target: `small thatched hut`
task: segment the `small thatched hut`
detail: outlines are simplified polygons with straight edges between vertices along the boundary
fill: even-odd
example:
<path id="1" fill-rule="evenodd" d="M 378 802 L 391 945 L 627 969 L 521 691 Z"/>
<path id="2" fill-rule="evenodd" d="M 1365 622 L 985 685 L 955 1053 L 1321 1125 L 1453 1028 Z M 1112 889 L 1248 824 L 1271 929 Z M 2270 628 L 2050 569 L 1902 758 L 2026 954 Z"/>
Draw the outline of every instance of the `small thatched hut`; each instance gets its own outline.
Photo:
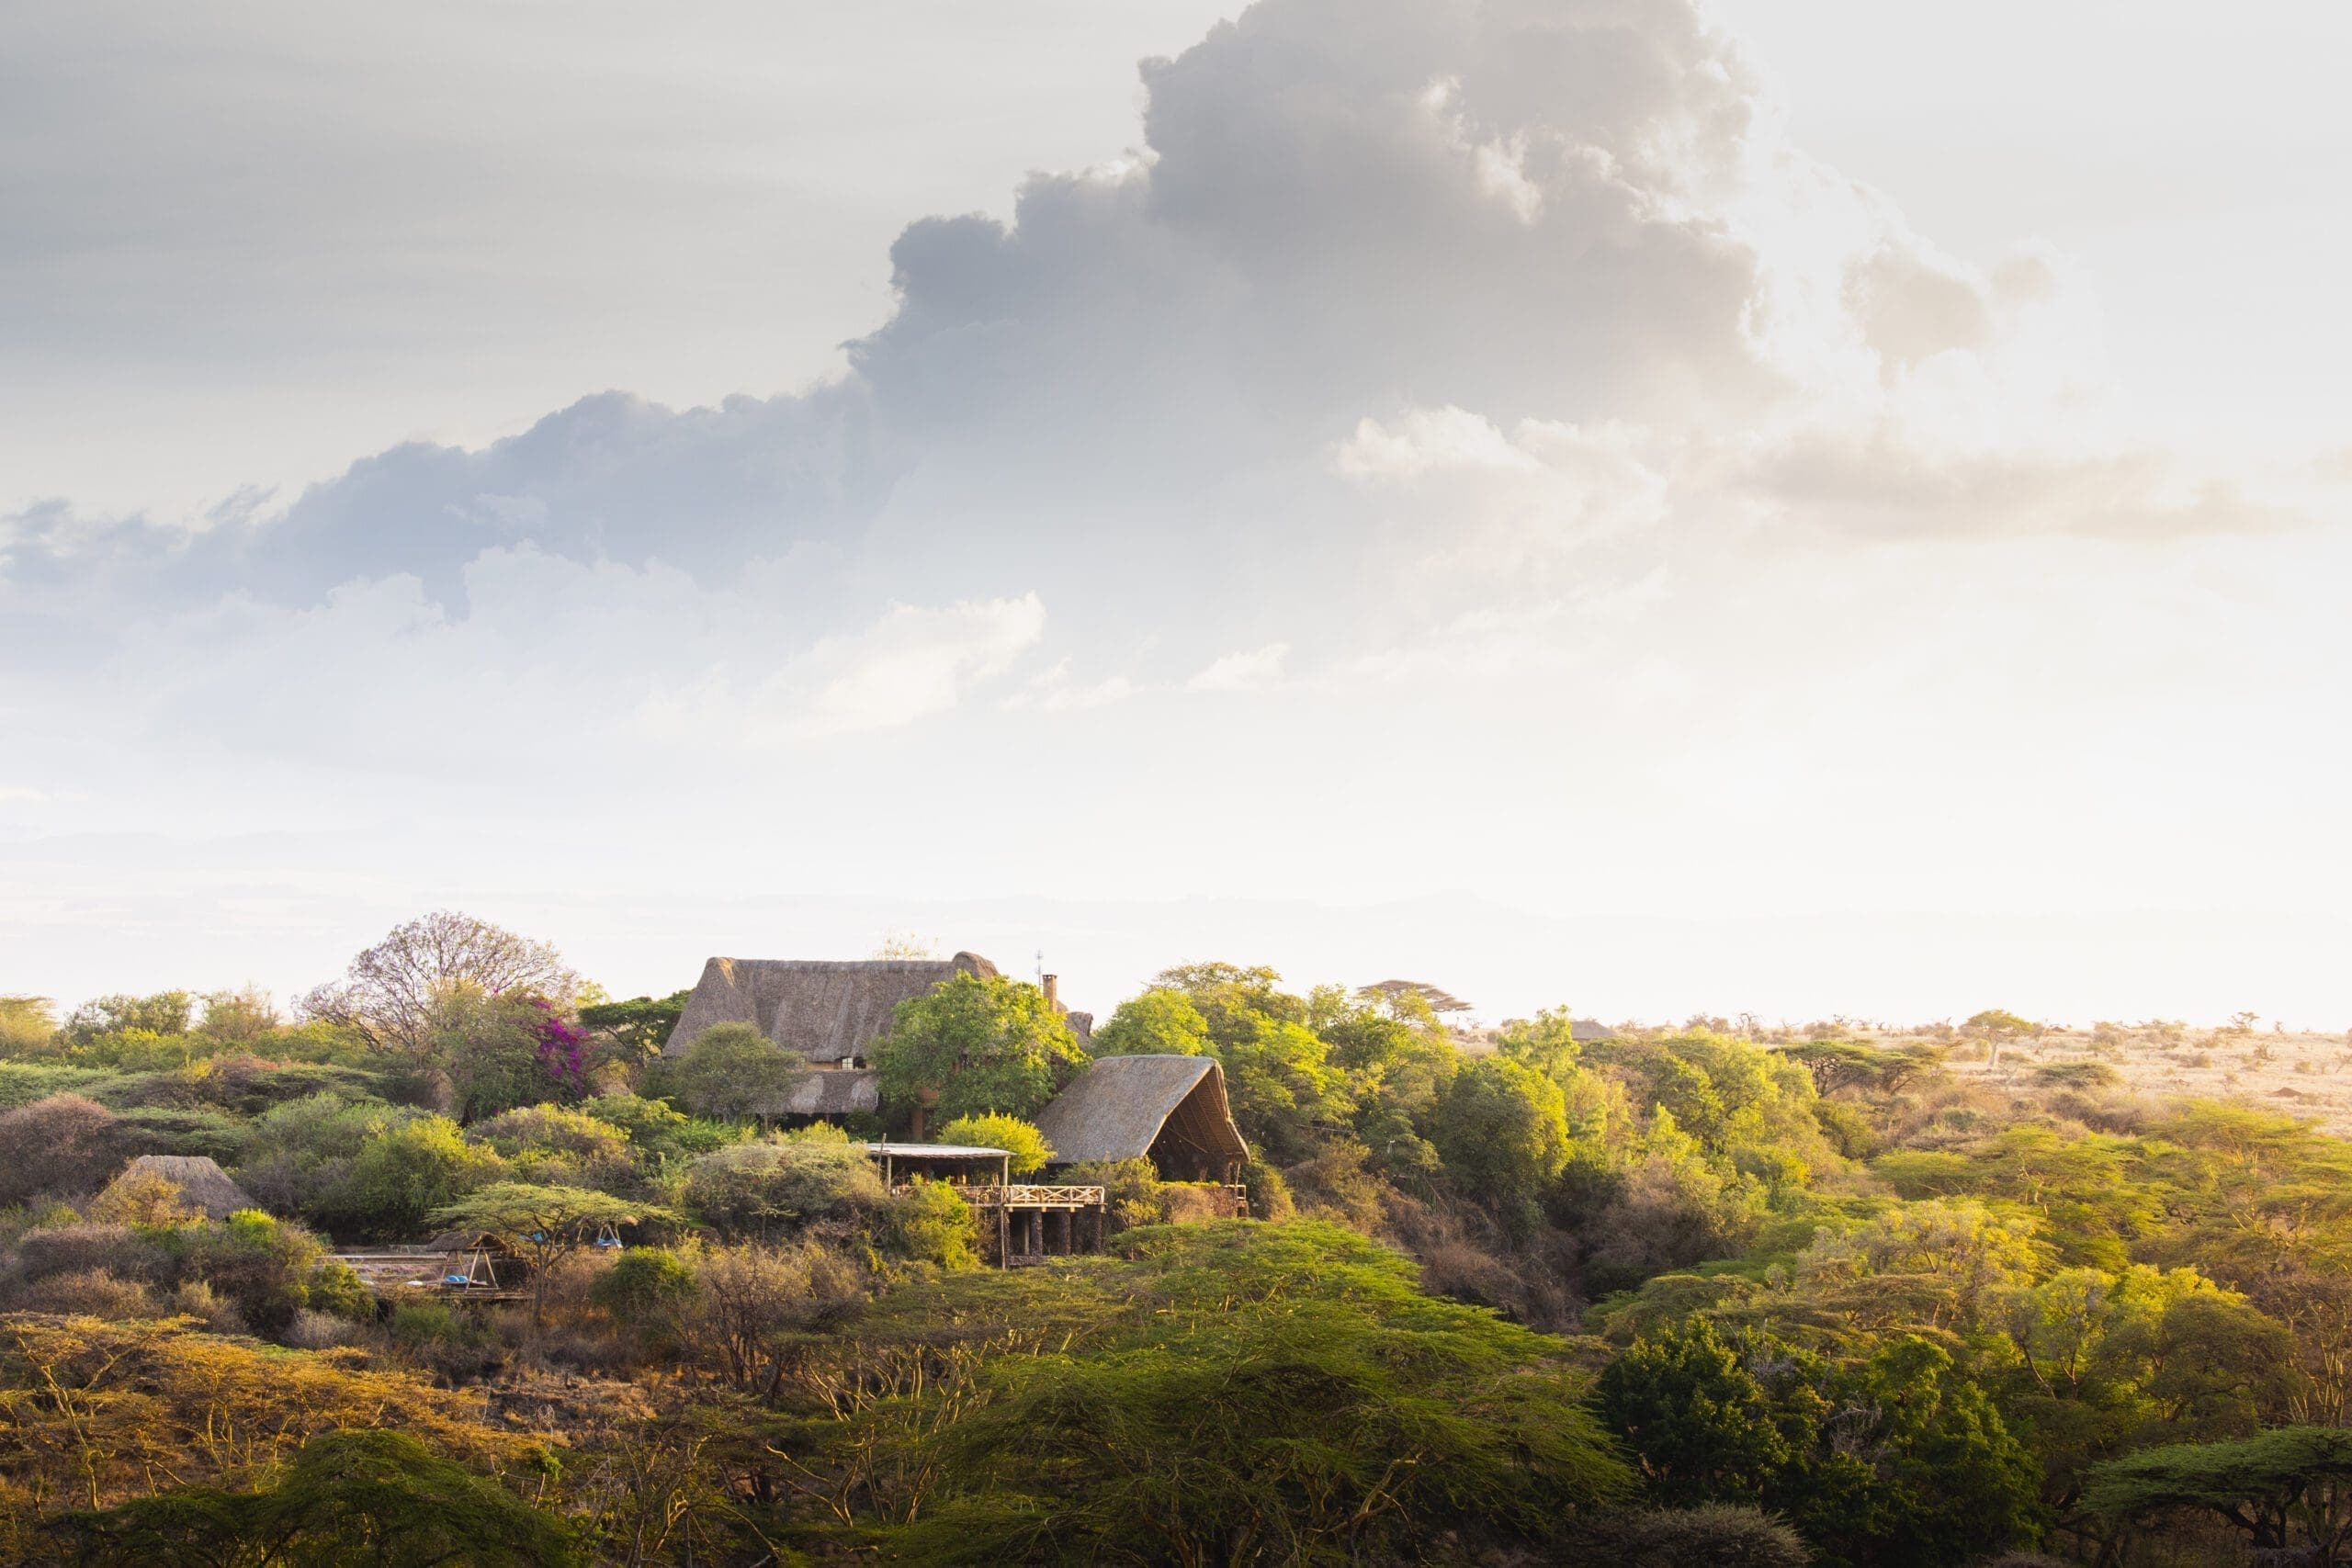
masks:
<path id="1" fill-rule="evenodd" d="M 1054 1152 L 1053 1165 L 1148 1157 L 1164 1180 L 1236 1182 L 1250 1156 L 1247 1145 L 1231 1117 L 1221 1066 L 1212 1057 L 1182 1055 L 1129 1055 L 1098 1058 L 1047 1104 L 1035 1121 Z"/>
<path id="2" fill-rule="evenodd" d="M 212 1157 L 196 1156 L 144 1155 L 132 1159 L 114 1179 L 112 1187 L 141 1177 L 161 1178 L 179 1187 L 182 1201 L 212 1221 L 221 1221 L 237 1211 L 260 1207 L 227 1174 Z"/>

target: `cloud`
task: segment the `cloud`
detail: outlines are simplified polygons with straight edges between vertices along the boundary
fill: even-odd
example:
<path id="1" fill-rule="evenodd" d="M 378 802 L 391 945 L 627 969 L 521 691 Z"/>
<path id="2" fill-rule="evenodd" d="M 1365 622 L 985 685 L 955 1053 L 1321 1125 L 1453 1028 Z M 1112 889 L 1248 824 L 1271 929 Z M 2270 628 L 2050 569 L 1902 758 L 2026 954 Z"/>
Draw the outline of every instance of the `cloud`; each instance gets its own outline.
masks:
<path id="1" fill-rule="evenodd" d="M 1146 62 L 1142 146 L 1097 169 L 1030 177 L 1010 215 L 920 219 L 890 250 L 895 305 L 832 378 L 788 394 L 674 411 L 619 390 L 589 396 L 481 449 L 403 444 L 289 499 L 243 491 L 189 525 L 46 503 L 0 522 L 0 683 L 43 734 L 170 744 L 225 730 L 356 767 L 458 767 L 413 739 L 458 725 L 511 750 L 512 713 L 595 713 L 643 737 L 805 748 L 937 719 L 1001 682 L 1000 711 L 1069 714 L 1106 725 L 1145 692 L 1251 690 L 1282 681 L 1292 655 L 1327 682 L 1397 668 L 1476 668 L 1488 681 L 1600 657 L 1579 628 L 1677 593 L 1722 592 L 1757 565 L 1894 542 L 2260 535 L 2330 505 L 2322 482 L 2195 465 L 2135 432 L 2109 389 L 2091 310 L 2062 260 L 2029 247 L 1984 268 L 1939 253 L 1885 198 L 1805 155 L 1741 51 L 1689 0 L 1261 0 L 1174 58 Z"/>
<path id="2" fill-rule="evenodd" d="M 1272 684 L 1280 678 L 1291 649 L 1287 644 L 1276 643 L 1253 650 L 1225 655 L 1198 671 L 1185 682 L 1186 689 L 1196 692 L 1229 692 L 1250 690 Z"/>

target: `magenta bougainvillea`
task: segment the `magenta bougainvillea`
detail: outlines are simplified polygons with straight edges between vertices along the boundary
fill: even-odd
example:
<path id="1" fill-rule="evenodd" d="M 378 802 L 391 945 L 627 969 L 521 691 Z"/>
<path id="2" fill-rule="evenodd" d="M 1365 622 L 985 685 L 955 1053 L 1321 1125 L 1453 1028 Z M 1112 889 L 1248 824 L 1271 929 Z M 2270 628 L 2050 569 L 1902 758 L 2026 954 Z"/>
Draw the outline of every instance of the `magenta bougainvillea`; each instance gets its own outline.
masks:
<path id="1" fill-rule="evenodd" d="M 585 1050 L 589 1036 L 587 1031 L 564 1018 L 549 1002 L 534 997 L 532 1004 L 539 1015 L 535 1025 L 539 1062 L 551 1079 L 569 1090 L 579 1092 L 586 1088 L 587 1067 Z"/>

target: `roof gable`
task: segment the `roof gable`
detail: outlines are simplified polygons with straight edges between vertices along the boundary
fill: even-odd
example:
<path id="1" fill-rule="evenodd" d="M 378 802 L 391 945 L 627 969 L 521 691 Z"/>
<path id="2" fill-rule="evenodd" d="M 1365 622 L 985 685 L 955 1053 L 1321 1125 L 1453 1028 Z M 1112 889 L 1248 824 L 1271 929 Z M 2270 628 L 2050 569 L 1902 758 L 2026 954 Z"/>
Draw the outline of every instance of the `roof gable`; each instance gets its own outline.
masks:
<path id="1" fill-rule="evenodd" d="M 1248 1160 L 1248 1147 L 1231 1119 L 1221 1066 L 1211 1056 L 1126 1055 L 1098 1058 L 1050 1101 L 1035 1120 L 1059 1163 L 1145 1157 L 1164 1134 L 1216 1162 Z"/>

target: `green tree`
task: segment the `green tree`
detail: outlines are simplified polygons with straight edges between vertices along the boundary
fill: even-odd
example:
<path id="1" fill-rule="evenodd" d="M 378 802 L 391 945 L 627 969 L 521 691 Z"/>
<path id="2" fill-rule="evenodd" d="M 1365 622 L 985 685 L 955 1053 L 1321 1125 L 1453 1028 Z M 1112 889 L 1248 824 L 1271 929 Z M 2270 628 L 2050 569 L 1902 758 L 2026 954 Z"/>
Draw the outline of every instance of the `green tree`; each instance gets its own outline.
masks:
<path id="1" fill-rule="evenodd" d="M 0 996 L 0 1059 L 24 1059 L 46 1055 L 60 1048 L 51 1001 L 46 998 L 23 995 Z"/>
<path id="2" fill-rule="evenodd" d="M 580 1188 L 497 1181 L 433 1213 L 435 1224 L 495 1235 L 526 1259 L 532 1268 L 532 1319 L 535 1328 L 541 1320 L 547 1279 L 556 1262 L 594 1242 L 601 1227 L 646 1223 L 675 1224 L 681 1217 L 670 1210 Z"/>
<path id="3" fill-rule="evenodd" d="M 1204 1055 L 1211 1049 L 1206 1022 L 1189 997 L 1180 990 L 1157 986 L 1120 1003 L 1108 1020 L 1094 1029 L 1091 1043 L 1093 1056 L 1137 1055 Z"/>
<path id="4" fill-rule="evenodd" d="M 1727 1340 L 1702 1319 L 1643 1340 L 1603 1371 L 1596 1397 L 1604 1420 L 1635 1452 L 1653 1499 L 1680 1506 L 1711 1500 L 1761 1506 L 1787 1515 L 1829 1562 L 1859 1568 L 1962 1563 L 2035 1535 L 2041 1520 L 2038 1464 L 2005 1425 L 1983 1389 L 1956 1371 L 1949 1353 L 1916 1336 L 1889 1340 L 1866 1360 L 1840 1366 L 1753 1328 Z"/>
<path id="5" fill-rule="evenodd" d="M 2309 1549 L 2317 1563 L 2341 1562 L 2352 1529 L 2352 1430 L 2289 1426 L 2234 1441 L 2156 1448 L 2107 1461 L 2089 1472 L 2081 1504 L 2089 1514 L 2118 1523 L 2144 1521 L 2171 1513 L 2216 1518 L 2244 1532 L 2256 1549 L 2282 1553 L 2299 1544 Z"/>
<path id="6" fill-rule="evenodd" d="M 995 1113 L 960 1116 L 938 1128 L 935 1140 L 942 1144 L 1005 1149 L 1010 1156 L 1010 1174 L 1016 1177 L 1031 1175 L 1042 1169 L 1054 1153 L 1034 1123 L 1016 1117 Z"/>
<path id="7" fill-rule="evenodd" d="M 407 1241 L 418 1240 L 435 1208 L 501 1174 L 503 1166 L 495 1151 L 468 1143 L 458 1125 L 447 1117 L 430 1115 L 377 1124 L 364 1139 L 345 1175 L 317 1200 L 317 1206 L 334 1232 L 369 1240 Z"/>
<path id="8" fill-rule="evenodd" d="M 1761 1340 L 1754 1336 L 1726 1342 L 1713 1325 L 1702 1319 L 1636 1342 L 1603 1369 L 1596 1387 L 1596 1403 L 1605 1423 L 1636 1456 L 1648 1496 L 1666 1507 L 1687 1507 L 1708 1502 L 1756 1505 L 1767 1495 L 1812 1435 L 1808 1411 L 1782 1412 L 1748 1366 L 1764 1353 Z"/>
<path id="9" fill-rule="evenodd" d="M 579 1023 L 609 1045 L 614 1058 L 632 1063 L 647 1061 L 661 1054 L 682 1013 L 691 992 L 683 989 L 662 998 L 639 997 L 622 1001 L 605 1001 L 582 1005 L 576 1013 Z"/>
<path id="10" fill-rule="evenodd" d="M 806 1058 L 775 1043 L 750 1023 L 722 1023 L 703 1031 L 691 1041 L 671 1069 L 678 1097 L 692 1110 L 703 1115 L 729 1120 L 770 1115 L 807 1070 Z"/>
<path id="11" fill-rule="evenodd" d="M 1560 1173 L 1567 1159 L 1569 1144 L 1564 1098 L 1556 1083 L 1533 1069 L 1509 1059 L 1492 1058 L 1467 1063 L 1440 1089 L 1428 1117 L 1428 1133 L 1448 1173 L 1465 1190 L 1498 1213 L 1516 1220 Z"/>
<path id="12" fill-rule="evenodd" d="M 68 1015 L 58 1033 L 68 1047 L 85 1045 L 104 1035 L 136 1031 L 166 1035 L 185 1035 L 190 1028 L 194 998 L 187 991 L 172 990 L 146 996 L 121 994 L 105 996 L 82 1003 Z"/>
<path id="13" fill-rule="evenodd" d="M 1508 1020 L 1496 1032 L 1496 1044 L 1498 1055 L 1537 1070 L 1556 1082 L 1564 1082 L 1581 1061 L 1581 1048 L 1575 1036 L 1572 1011 L 1566 1007 L 1540 1010 L 1532 1020 Z"/>
<path id="14" fill-rule="evenodd" d="M 925 994 L 899 1004 L 890 1032 L 871 1048 L 884 1098 L 899 1106 L 918 1103 L 925 1093 L 935 1093 L 938 1114 L 948 1119 L 993 1111 L 1024 1118 L 1034 1115 L 1086 1060 L 1069 1027 L 1036 987 L 999 976 L 980 976 L 961 972 Z"/>
<path id="15" fill-rule="evenodd" d="M 461 1120 L 475 1122 L 573 1089 L 572 1080 L 552 1069 L 544 1047 L 554 1006 L 534 992 L 492 993 L 469 983 L 451 983 L 444 987 L 432 1005 L 421 1061 L 448 1076 Z"/>

